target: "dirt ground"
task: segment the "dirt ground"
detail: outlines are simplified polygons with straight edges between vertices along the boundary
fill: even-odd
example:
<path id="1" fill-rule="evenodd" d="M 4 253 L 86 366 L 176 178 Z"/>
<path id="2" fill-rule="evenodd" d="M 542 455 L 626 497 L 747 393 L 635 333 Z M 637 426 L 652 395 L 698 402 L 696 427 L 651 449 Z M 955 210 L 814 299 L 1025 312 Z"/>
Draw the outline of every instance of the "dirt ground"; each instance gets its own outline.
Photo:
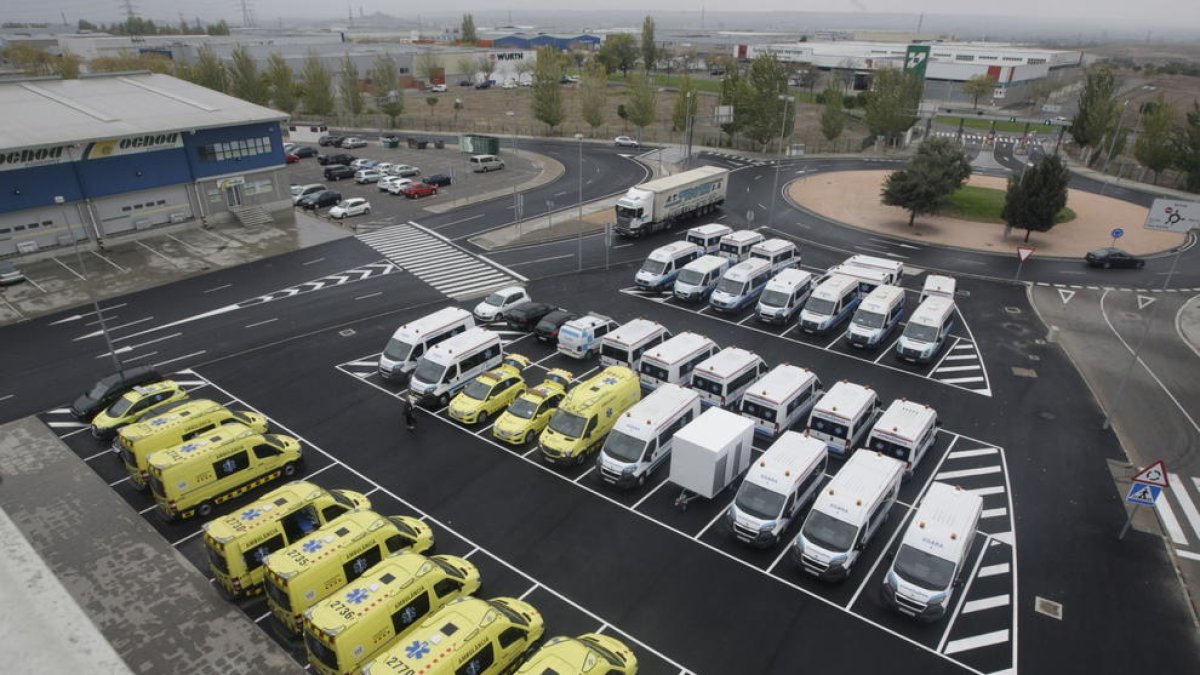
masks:
<path id="1" fill-rule="evenodd" d="M 896 237 L 951 246 L 998 252 L 1011 252 L 1023 244 L 1025 231 L 1015 231 L 1005 239 L 1005 225 L 967 221 L 941 216 L 918 217 L 913 228 L 908 227 L 908 213 L 900 208 L 883 205 L 879 197 L 887 171 L 856 171 L 828 173 L 796 180 L 787 186 L 787 195 L 794 202 L 809 210 L 836 221 Z M 1027 244 L 1037 249 L 1038 255 L 1077 258 L 1091 250 L 1112 244 L 1110 234 L 1114 227 L 1124 228 L 1125 234 L 1118 246 L 1136 254 L 1149 254 L 1174 248 L 1185 240 L 1181 235 L 1148 231 L 1142 228 L 1149 209 L 1116 199 L 1070 189 L 1067 206 L 1076 212 L 1076 218 L 1045 233 L 1033 232 Z M 972 176 L 968 184 L 982 187 L 1004 189 L 1006 182 L 1002 177 Z"/>

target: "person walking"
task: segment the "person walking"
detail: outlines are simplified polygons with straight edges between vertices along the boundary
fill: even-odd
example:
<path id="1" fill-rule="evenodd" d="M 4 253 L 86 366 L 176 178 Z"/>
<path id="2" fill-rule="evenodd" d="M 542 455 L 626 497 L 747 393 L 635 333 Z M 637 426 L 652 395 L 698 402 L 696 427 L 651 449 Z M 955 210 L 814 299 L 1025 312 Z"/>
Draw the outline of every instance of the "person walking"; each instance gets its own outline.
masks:
<path id="1" fill-rule="evenodd" d="M 409 432 L 414 432 L 416 427 L 415 402 L 411 396 L 405 396 L 403 409 L 406 427 Z"/>

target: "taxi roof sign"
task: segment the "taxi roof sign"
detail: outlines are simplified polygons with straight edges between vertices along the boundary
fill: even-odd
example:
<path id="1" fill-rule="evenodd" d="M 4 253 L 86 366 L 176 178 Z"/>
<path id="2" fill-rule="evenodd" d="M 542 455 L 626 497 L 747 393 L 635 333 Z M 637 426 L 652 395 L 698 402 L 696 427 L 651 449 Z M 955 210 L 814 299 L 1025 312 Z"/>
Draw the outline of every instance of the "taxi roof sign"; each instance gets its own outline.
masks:
<path id="1" fill-rule="evenodd" d="M 1165 488 L 1169 486 L 1166 467 L 1162 460 L 1158 460 L 1153 464 L 1141 471 L 1132 478 L 1133 483 L 1134 482 L 1157 486 Z"/>

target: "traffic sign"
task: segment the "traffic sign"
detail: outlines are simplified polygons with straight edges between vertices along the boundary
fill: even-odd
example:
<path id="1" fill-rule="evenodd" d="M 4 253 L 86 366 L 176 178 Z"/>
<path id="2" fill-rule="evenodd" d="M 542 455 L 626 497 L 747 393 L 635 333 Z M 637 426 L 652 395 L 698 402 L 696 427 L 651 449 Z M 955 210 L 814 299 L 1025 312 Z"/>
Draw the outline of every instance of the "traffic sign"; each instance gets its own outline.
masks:
<path id="1" fill-rule="evenodd" d="M 1121 238 L 1124 234 L 1124 230 L 1120 227 L 1112 229 L 1111 235 L 1114 240 Z"/>
<path id="2" fill-rule="evenodd" d="M 1016 250 L 1019 260 L 1022 263 L 1026 261 L 1031 257 L 1035 250 L 1035 248 L 1031 247 L 1017 247 Z"/>
<path id="3" fill-rule="evenodd" d="M 1043 125 L 1047 126 L 1051 126 L 1053 125 L 1053 121 L 1051 119 L 1047 119 L 1043 121 Z"/>
<path id="4" fill-rule="evenodd" d="M 1014 116 L 1010 116 L 1008 119 L 1008 122 L 1013 123 L 1015 123 L 1017 120 L 1018 119 Z"/>
<path id="5" fill-rule="evenodd" d="M 1163 461 L 1159 460 L 1153 464 L 1136 474 L 1131 480 L 1136 483 L 1143 483 L 1160 487 L 1169 487 L 1166 468 Z"/>
<path id="6" fill-rule="evenodd" d="M 1154 200 L 1144 225 L 1146 229 L 1171 232 L 1186 233 L 1195 228 L 1200 228 L 1200 202 L 1195 202 L 1164 198 Z"/>
<path id="7" fill-rule="evenodd" d="M 1154 506 L 1162 490 L 1161 486 L 1135 482 L 1131 486 L 1130 490 L 1125 501 L 1139 505 Z"/>

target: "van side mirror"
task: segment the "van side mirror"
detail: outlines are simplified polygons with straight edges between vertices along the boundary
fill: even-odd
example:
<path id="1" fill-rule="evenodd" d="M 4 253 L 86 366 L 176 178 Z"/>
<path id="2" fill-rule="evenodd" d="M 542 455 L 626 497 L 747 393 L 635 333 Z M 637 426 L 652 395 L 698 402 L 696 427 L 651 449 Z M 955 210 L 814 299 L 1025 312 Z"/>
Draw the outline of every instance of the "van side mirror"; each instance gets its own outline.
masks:
<path id="1" fill-rule="evenodd" d="M 895 551 L 889 551 L 884 558 L 890 562 L 893 561 L 896 555 Z"/>
<path id="2" fill-rule="evenodd" d="M 942 419 L 939 418 L 935 420 L 935 426 L 940 427 L 942 427 L 944 423 Z"/>
<path id="3" fill-rule="evenodd" d="M 860 551 L 864 550 L 865 546 L 864 542 L 860 541 L 859 541 L 854 544 L 854 547 L 853 547 L 855 551 Z"/>
<path id="4" fill-rule="evenodd" d="M 961 576 L 954 579 L 953 584 L 952 584 L 955 589 L 960 588 L 963 584 L 963 580 Z"/>

